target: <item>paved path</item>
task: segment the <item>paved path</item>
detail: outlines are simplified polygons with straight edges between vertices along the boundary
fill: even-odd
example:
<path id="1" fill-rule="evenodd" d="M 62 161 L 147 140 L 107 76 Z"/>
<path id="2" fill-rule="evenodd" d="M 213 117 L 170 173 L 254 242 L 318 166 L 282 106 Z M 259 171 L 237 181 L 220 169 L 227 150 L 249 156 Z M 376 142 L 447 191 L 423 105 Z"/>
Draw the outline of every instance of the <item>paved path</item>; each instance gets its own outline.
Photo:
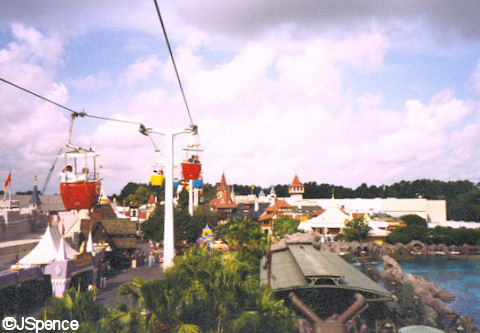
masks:
<path id="1" fill-rule="evenodd" d="M 154 267 L 150 268 L 147 266 L 141 266 L 137 268 L 130 268 L 118 270 L 111 271 L 107 278 L 107 286 L 105 289 L 101 289 L 101 293 L 97 296 L 97 300 L 106 305 L 110 307 L 113 307 L 117 301 L 127 302 L 125 298 L 122 297 L 121 299 L 117 297 L 116 293 L 119 286 L 130 282 L 136 277 L 140 277 L 145 280 L 155 280 L 161 278 L 163 269 L 157 263 Z"/>

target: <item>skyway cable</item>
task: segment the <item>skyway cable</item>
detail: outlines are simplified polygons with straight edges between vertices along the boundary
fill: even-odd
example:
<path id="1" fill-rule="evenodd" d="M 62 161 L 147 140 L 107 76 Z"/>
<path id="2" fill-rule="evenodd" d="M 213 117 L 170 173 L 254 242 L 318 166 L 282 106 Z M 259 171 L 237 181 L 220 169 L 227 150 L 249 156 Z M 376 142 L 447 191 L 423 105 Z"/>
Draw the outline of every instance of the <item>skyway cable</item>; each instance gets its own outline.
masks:
<path id="1" fill-rule="evenodd" d="M 140 125 L 142 123 L 131 121 L 111 118 L 92 115 L 88 114 L 84 111 L 77 111 L 67 107 L 47 98 L 36 93 L 30 90 L 20 86 L 0 77 L 0 81 L 2 81 L 14 87 L 33 95 L 43 100 L 53 104 L 70 112 L 80 116 L 83 117 L 88 117 L 102 120 L 120 122 L 130 124 Z"/>
<path id="2" fill-rule="evenodd" d="M 177 78 L 178 82 L 183 98 L 191 124 L 193 125 L 194 124 L 186 98 L 182 84 L 180 78 L 174 58 L 169 41 L 164 24 L 160 11 L 157 1 L 158 0 L 154 0 L 157 12 L 163 32 L 167 45 L 170 55 L 172 62 Z"/>

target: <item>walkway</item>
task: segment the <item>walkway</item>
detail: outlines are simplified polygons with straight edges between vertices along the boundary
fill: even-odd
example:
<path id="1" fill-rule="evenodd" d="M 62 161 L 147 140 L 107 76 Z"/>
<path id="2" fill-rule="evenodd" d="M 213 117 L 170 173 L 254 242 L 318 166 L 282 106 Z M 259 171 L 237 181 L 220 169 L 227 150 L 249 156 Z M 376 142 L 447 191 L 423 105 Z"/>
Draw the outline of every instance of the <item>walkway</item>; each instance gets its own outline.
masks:
<path id="1" fill-rule="evenodd" d="M 120 285 L 128 283 L 132 281 L 135 277 L 140 277 L 144 280 L 152 280 L 161 279 L 163 268 L 157 264 L 154 267 L 150 268 L 147 266 L 143 266 L 136 268 L 130 268 L 113 271 L 111 271 L 109 276 L 107 276 L 107 286 L 105 289 L 101 289 L 101 293 L 98 295 L 97 300 L 106 305 L 112 308 L 118 300 L 117 295 L 117 289 Z M 128 304 L 126 299 L 122 298 L 121 302 L 122 301 Z"/>

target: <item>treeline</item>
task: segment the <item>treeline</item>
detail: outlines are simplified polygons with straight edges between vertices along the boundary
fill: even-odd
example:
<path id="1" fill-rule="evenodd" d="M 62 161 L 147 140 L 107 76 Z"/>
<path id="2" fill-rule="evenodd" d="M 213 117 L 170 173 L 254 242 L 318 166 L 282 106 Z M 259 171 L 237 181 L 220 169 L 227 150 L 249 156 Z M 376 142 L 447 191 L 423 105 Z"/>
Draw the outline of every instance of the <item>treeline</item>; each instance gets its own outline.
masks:
<path id="1" fill-rule="evenodd" d="M 310 182 L 302 183 L 305 187 L 304 198 L 331 198 L 333 191 L 336 198 L 386 198 L 390 197 L 397 198 L 414 198 L 421 197 L 432 200 L 439 199 L 447 201 L 447 220 L 480 221 L 480 183 L 475 184 L 468 180 L 450 181 L 446 182 L 437 180 L 421 179 L 412 181 L 401 181 L 391 185 L 369 186 L 364 183 L 354 189 L 341 186 L 323 183 Z M 158 192 L 160 198 L 163 198 L 163 187 L 157 188 L 147 184 L 128 183 L 117 197 L 118 202 L 127 204 L 132 198 L 140 203 L 146 202 L 151 192 Z M 258 194 L 262 191 L 267 195 L 272 187 L 266 187 L 234 184 L 229 186 L 237 195 Z M 204 182 L 203 191 L 203 200 L 206 204 L 215 197 L 218 184 L 212 185 Z M 278 184 L 273 186 L 277 197 L 289 197 L 288 191 L 289 185 Z"/>
<path id="2" fill-rule="evenodd" d="M 426 220 L 417 215 L 405 215 L 400 218 L 408 225 L 406 227 L 393 230 L 387 237 L 387 242 L 393 244 L 400 243 L 407 244 L 413 240 L 417 240 L 430 245 L 433 244 L 444 244 L 448 246 L 452 245 L 461 246 L 465 244 L 470 245 L 480 245 L 480 229 L 468 229 L 464 228 L 454 229 L 450 227 L 445 227 L 437 226 L 432 229 L 428 228 Z"/>
<path id="3" fill-rule="evenodd" d="M 364 183 L 354 189 L 346 187 L 323 183 L 309 182 L 303 183 L 305 189 L 304 198 L 308 199 L 313 198 L 331 198 L 333 193 L 337 199 L 348 198 L 417 198 L 421 196 L 426 199 L 433 200 L 437 199 L 446 200 L 447 204 L 447 219 L 452 220 L 475 221 L 480 221 L 480 183 L 475 184 L 468 180 L 450 181 L 446 182 L 437 180 L 420 179 L 412 181 L 401 181 L 391 185 L 369 186 Z M 236 195 L 244 195 L 252 193 L 257 194 L 262 190 L 266 194 L 270 193 L 271 187 L 262 188 L 260 185 L 254 187 L 234 184 L 233 187 Z M 273 186 L 277 197 L 289 197 L 288 191 L 289 185 L 279 185 Z"/>

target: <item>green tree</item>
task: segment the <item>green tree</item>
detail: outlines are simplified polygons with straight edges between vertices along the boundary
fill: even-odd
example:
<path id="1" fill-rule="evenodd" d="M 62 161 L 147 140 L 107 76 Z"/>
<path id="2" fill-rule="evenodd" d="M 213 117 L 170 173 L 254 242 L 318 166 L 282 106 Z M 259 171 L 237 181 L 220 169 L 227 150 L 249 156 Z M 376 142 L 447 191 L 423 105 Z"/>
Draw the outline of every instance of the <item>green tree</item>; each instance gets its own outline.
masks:
<path id="1" fill-rule="evenodd" d="M 427 227 L 427 221 L 423 218 L 418 215 L 414 214 L 407 214 L 409 215 L 404 215 L 400 217 L 401 220 L 405 222 L 407 226 L 416 225 Z"/>
<path id="2" fill-rule="evenodd" d="M 413 240 L 417 240 L 425 243 L 429 243 L 430 241 L 428 228 L 423 225 L 413 224 L 405 227 L 396 229 L 391 232 L 388 236 L 386 240 L 392 244 L 401 243 L 406 244 Z"/>
<path id="3" fill-rule="evenodd" d="M 150 216 L 148 219 L 141 224 L 142 231 L 143 231 L 147 239 L 151 239 L 158 242 L 163 240 L 164 232 L 164 205 L 159 205 Z"/>
<path id="4" fill-rule="evenodd" d="M 134 193 L 128 195 L 125 200 L 127 204 L 131 202 L 135 202 L 138 204 L 142 205 L 147 203 L 150 196 L 152 192 L 151 191 L 148 187 L 144 186 L 139 186 L 135 191 Z"/>
<path id="5" fill-rule="evenodd" d="M 455 229 L 454 229 L 450 227 L 445 227 L 437 226 L 431 230 L 430 231 L 432 242 L 435 244 L 439 244 L 444 243 L 442 244 L 450 245 L 454 244 L 455 234 Z"/>
<path id="6" fill-rule="evenodd" d="M 358 241 L 363 242 L 371 229 L 368 224 L 365 220 L 364 216 L 360 216 L 362 217 L 357 217 L 346 221 L 342 232 L 342 236 L 345 241 Z"/>
<path id="7" fill-rule="evenodd" d="M 135 311 L 143 313 L 142 317 L 149 321 L 143 326 L 151 331 L 157 330 L 183 332 L 288 332 L 294 330 L 293 313 L 285 307 L 282 300 L 274 300 L 270 288 L 258 285 L 258 281 L 250 278 L 248 264 L 239 260 L 236 256 L 226 258 L 219 252 L 200 249 L 193 249 L 181 257 L 176 257 L 174 266 L 165 271 L 163 279 L 158 281 L 136 282 L 131 291 L 137 301 Z"/>
<path id="8" fill-rule="evenodd" d="M 208 209 L 208 207 L 204 206 L 198 206 L 194 211 L 193 219 L 193 223 L 202 227 L 202 228 L 208 225 L 212 230 L 216 228 L 218 224 L 218 220 L 217 215 Z"/>
<path id="9" fill-rule="evenodd" d="M 128 184 L 123 187 L 120 193 L 117 197 L 118 202 L 124 205 L 129 203 L 127 201 L 126 203 L 126 199 L 130 194 L 134 194 L 138 187 L 142 185 L 141 184 L 133 183 L 134 182 L 129 182 Z"/>
<path id="10" fill-rule="evenodd" d="M 241 261 L 247 263 L 251 276 L 259 278 L 259 269 L 260 261 L 266 249 L 267 243 L 267 238 L 264 232 L 260 228 L 257 222 L 250 219 L 245 219 L 238 217 L 234 217 L 225 224 L 219 225 L 215 230 L 217 237 L 227 242 L 231 249 L 235 250 L 237 258 Z"/>
<path id="11" fill-rule="evenodd" d="M 199 223 L 197 223 L 193 217 L 189 215 L 188 211 L 183 209 L 175 209 L 174 214 L 175 222 L 174 231 L 175 241 L 185 240 L 189 243 L 195 243 L 196 241 L 201 235 L 202 230 L 204 226 Z"/>
<path id="12" fill-rule="evenodd" d="M 285 216 L 276 219 L 273 226 L 273 231 L 274 235 L 278 238 L 281 238 L 288 234 L 293 234 L 297 232 L 298 232 L 298 226 L 300 222 L 299 220 L 291 219 Z"/>
<path id="13" fill-rule="evenodd" d="M 253 249 L 261 247 L 265 244 L 266 238 L 265 233 L 260 228 L 257 222 L 250 219 L 245 219 L 238 217 L 234 217 L 224 224 L 217 226 L 216 231 L 217 236 L 227 242 L 230 247 L 234 249 L 238 249 L 242 250 L 247 249 Z"/>
<path id="14" fill-rule="evenodd" d="M 144 327 L 141 315 L 141 312 L 133 311 L 129 310 L 125 304 L 121 303 L 117 303 L 114 307 L 109 309 L 107 313 L 100 321 L 100 325 L 102 329 L 99 331 L 106 332 L 117 332 L 121 333 L 138 332 L 146 331 Z"/>
<path id="15" fill-rule="evenodd" d="M 216 216 L 207 209 L 202 207 L 195 209 L 193 217 L 188 214 L 188 193 L 185 191 L 181 191 L 177 206 L 174 209 L 174 235 L 175 241 L 185 240 L 190 243 L 194 243 L 201 235 L 202 230 L 207 223 L 212 228 L 216 226 L 217 222 Z M 155 210 L 151 216 L 142 225 L 142 230 L 145 234 L 146 238 L 154 240 L 158 242 L 163 240 L 164 232 L 164 206 L 160 205 Z"/>
<path id="16" fill-rule="evenodd" d="M 50 306 L 43 315 L 42 319 L 56 320 L 76 320 L 80 323 L 79 332 L 94 331 L 103 331 L 100 320 L 107 315 L 108 311 L 107 307 L 100 303 L 95 301 L 96 291 L 92 290 L 83 292 L 72 288 L 66 291 L 63 299 L 53 298 L 50 301 Z"/>
<path id="17" fill-rule="evenodd" d="M 203 196 L 203 200 L 204 204 L 208 204 L 210 201 L 216 197 L 216 191 L 217 187 L 207 183 L 204 183 L 202 187 Z"/>

